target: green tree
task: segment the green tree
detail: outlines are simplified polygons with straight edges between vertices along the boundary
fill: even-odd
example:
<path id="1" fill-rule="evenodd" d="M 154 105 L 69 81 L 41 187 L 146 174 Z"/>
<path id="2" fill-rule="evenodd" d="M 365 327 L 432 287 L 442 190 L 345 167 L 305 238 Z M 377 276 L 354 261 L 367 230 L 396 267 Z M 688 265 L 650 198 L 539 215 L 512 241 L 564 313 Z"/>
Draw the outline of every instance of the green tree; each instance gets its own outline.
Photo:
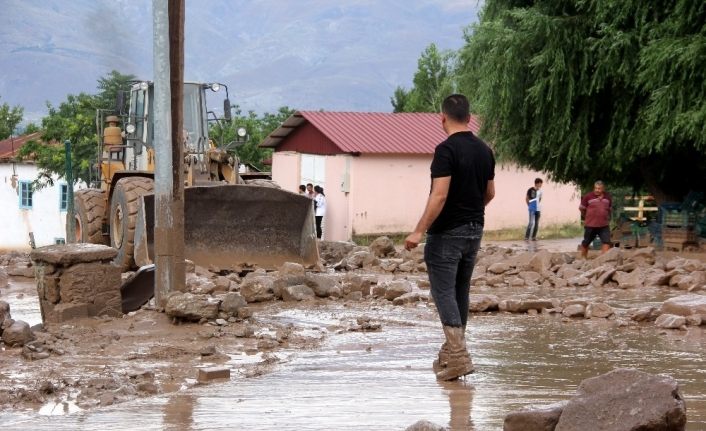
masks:
<path id="1" fill-rule="evenodd" d="M 16 128 L 22 120 L 24 109 L 19 106 L 10 107 L 8 103 L 3 103 L 0 107 L 0 140 L 6 139 L 12 134 L 13 134 Z"/>
<path id="2" fill-rule="evenodd" d="M 449 50 L 439 51 L 436 45 L 432 43 L 422 53 L 418 61 L 418 68 L 413 78 L 413 87 L 409 90 L 397 86 L 391 101 L 395 112 L 439 112 L 444 98 L 453 92 L 455 86 L 453 78 L 455 59 L 455 53 Z"/>
<path id="3" fill-rule="evenodd" d="M 458 88 L 470 96 L 473 108 L 483 117 L 483 135 L 493 143 L 499 156 L 538 170 L 546 170 L 556 180 L 577 182 L 584 187 L 597 179 L 635 187 L 646 186 L 659 201 L 681 198 L 687 191 L 705 187 L 706 163 L 706 26 L 706 7 L 703 2 L 684 0 L 657 2 L 646 0 L 537 0 L 487 0 L 479 23 L 466 30 L 466 43 L 459 53 Z"/>
<path id="4" fill-rule="evenodd" d="M 252 110 L 244 114 L 237 104 L 234 108 L 234 114 L 231 121 L 222 121 L 211 125 L 209 135 L 217 145 L 223 146 L 238 156 L 243 163 L 249 163 L 260 169 L 264 168 L 263 162 L 271 156 L 272 150 L 257 147 L 265 138 L 296 111 L 286 106 L 280 107 L 276 113 L 266 113 L 259 115 Z M 237 130 L 241 127 L 245 128 L 247 136 L 245 141 L 237 138 Z"/>

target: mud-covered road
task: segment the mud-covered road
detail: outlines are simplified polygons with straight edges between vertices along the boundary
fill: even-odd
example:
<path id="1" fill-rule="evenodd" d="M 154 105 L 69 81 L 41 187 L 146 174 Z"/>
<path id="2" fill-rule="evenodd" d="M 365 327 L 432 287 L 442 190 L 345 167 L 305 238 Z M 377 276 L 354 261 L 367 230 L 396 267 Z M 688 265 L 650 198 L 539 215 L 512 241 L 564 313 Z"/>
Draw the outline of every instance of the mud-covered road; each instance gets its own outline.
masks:
<path id="1" fill-rule="evenodd" d="M 622 325 L 616 319 L 567 319 L 559 313 L 473 313 L 469 322 L 469 346 L 477 371 L 462 382 L 437 383 L 430 365 L 442 339 L 433 304 L 423 301 L 397 306 L 384 299 L 368 297 L 361 300 L 323 299 L 296 303 L 276 301 L 253 305 L 253 317 L 214 332 L 214 325 L 173 325 L 164 314 L 144 309 L 122 319 L 95 319 L 91 324 L 67 325 L 57 330 L 68 353 L 40 361 L 23 361 L 15 349 L 0 350 L 0 389 L 10 384 L 27 388 L 27 392 L 11 392 L 27 399 L 6 401 L 0 417 L 4 429 L 63 430 L 90 429 L 159 430 L 163 429 L 352 430 L 401 430 L 422 418 L 458 430 L 500 430 L 506 414 L 523 407 L 544 405 L 570 398 L 581 381 L 622 366 L 673 376 L 679 383 L 687 405 L 688 430 L 706 430 L 706 326 L 688 326 L 679 330 L 664 330 L 650 323 Z M 473 287 L 473 293 L 486 293 L 503 297 L 530 293 L 539 297 L 597 299 L 619 309 L 655 305 L 685 292 L 669 288 L 645 287 L 640 289 L 522 286 L 486 286 Z M 13 318 L 38 323 L 32 281 L 13 278 L 0 297 L 11 304 Z M 200 385 L 194 381 L 196 367 L 206 365 L 226 366 L 232 369 L 231 380 Z M 55 392 L 32 398 L 46 381 L 55 386 Z M 361 321 L 371 324 L 372 331 L 361 331 Z M 86 385 L 95 399 L 85 399 Z"/>

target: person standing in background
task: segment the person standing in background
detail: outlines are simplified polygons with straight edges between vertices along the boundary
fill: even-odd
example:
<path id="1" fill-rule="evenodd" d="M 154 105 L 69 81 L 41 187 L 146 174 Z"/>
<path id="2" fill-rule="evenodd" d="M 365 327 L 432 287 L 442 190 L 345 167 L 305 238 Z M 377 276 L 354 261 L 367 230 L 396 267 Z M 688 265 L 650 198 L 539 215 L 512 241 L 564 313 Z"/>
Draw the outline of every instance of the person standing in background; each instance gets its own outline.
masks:
<path id="1" fill-rule="evenodd" d="M 299 194 L 302 195 L 306 195 L 306 186 L 304 185 L 300 185 L 299 188 Z"/>
<path id="2" fill-rule="evenodd" d="M 598 235 L 602 244 L 601 249 L 601 253 L 607 252 L 612 246 L 610 227 L 611 214 L 612 208 L 612 199 L 609 193 L 605 191 L 605 184 L 601 181 L 594 182 L 594 190 L 583 196 L 579 209 L 584 220 L 584 238 L 580 246 L 580 250 L 582 258 L 587 258 L 589 246 Z"/>
<path id="3" fill-rule="evenodd" d="M 541 209 L 540 207 L 542 196 L 541 188 L 543 184 L 543 180 L 540 178 L 536 178 L 534 182 L 534 186 L 528 189 L 526 195 L 526 202 L 529 214 L 529 220 L 525 235 L 525 241 L 531 240 L 536 241 Z"/>
<path id="4" fill-rule="evenodd" d="M 314 187 L 312 183 L 308 183 L 307 185 L 306 183 L 306 194 L 309 198 L 313 199 L 315 198 L 315 194 Z"/>
<path id="5" fill-rule="evenodd" d="M 315 212 L 316 228 L 317 238 L 320 239 L 322 238 L 322 229 L 321 227 L 323 218 L 326 212 L 326 200 L 323 187 L 317 185 L 314 188 L 315 198 L 314 196 L 315 208 Z"/>

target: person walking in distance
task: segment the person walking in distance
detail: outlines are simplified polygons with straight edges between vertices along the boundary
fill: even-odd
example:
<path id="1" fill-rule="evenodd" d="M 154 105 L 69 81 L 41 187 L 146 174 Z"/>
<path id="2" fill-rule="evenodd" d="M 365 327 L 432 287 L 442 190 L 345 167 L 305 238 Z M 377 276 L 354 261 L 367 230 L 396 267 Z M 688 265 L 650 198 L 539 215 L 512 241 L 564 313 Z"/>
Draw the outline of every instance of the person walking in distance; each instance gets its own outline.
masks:
<path id="1" fill-rule="evenodd" d="M 610 229 L 609 227 L 611 216 L 612 199 L 609 193 L 605 192 L 605 184 L 601 181 L 594 182 L 594 190 L 588 193 L 582 197 L 579 209 L 584 220 L 584 237 L 580 246 L 581 256 L 586 259 L 590 245 L 597 236 L 601 239 L 601 253 L 607 252 L 612 246 Z"/>
<path id="2" fill-rule="evenodd" d="M 526 195 L 526 202 L 529 214 L 529 220 L 525 235 L 525 241 L 531 240 L 535 241 L 537 238 L 537 234 L 540 216 L 540 207 L 542 196 L 541 188 L 543 184 L 543 180 L 540 178 L 536 178 L 534 182 L 534 186 L 528 189 Z"/>
<path id="3" fill-rule="evenodd" d="M 443 328 L 445 339 L 434 365 L 437 379 L 446 381 L 455 379 L 473 372 L 473 365 L 466 345 L 465 330 L 468 316 L 470 280 L 482 237 L 485 207 L 495 196 L 494 178 L 495 160 L 491 149 L 468 129 L 470 117 L 468 99 L 460 93 L 446 97 L 442 104 L 441 123 L 448 138 L 436 147 L 431 166 L 431 190 L 423 213 L 414 231 L 406 237 L 405 248 L 409 250 L 418 246 L 425 232 L 427 233 L 424 255 L 431 285 L 431 293 L 437 308 Z"/>
<path id="4" fill-rule="evenodd" d="M 323 187 L 317 185 L 314 188 L 315 198 L 314 196 L 315 208 L 316 232 L 318 240 L 322 238 L 322 230 L 321 226 L 323 218 L 326 212 L 326 200 Z"/>

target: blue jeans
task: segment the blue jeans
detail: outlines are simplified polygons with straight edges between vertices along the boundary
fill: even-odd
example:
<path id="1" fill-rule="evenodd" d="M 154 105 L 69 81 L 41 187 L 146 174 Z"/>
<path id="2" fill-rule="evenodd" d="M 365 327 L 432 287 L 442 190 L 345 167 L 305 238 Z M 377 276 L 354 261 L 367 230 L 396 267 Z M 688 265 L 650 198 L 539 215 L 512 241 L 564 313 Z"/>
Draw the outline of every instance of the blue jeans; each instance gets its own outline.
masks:
<path id="1" fill-rule="evenodd" d="M 531 239 L 536 239 L 538 228 L 540 216 L 540 211 L 536 211 L 530 210 L 529 213 L 529 220 L 525 235 L 525 240 Z"/>
<path id="2" fill-rule="evenodd" d="M 480 247 L 483 229 L 483 225 L 479 223 L 469 223 L 438 234 L 428 234 L 424 251 L 424 255 L 431 286 L 431 293 L 437 308 L 442 325 L 456 327 L 466 326 L 469 312 L 469 296 L 470 282 L 477 253 Z"/>

